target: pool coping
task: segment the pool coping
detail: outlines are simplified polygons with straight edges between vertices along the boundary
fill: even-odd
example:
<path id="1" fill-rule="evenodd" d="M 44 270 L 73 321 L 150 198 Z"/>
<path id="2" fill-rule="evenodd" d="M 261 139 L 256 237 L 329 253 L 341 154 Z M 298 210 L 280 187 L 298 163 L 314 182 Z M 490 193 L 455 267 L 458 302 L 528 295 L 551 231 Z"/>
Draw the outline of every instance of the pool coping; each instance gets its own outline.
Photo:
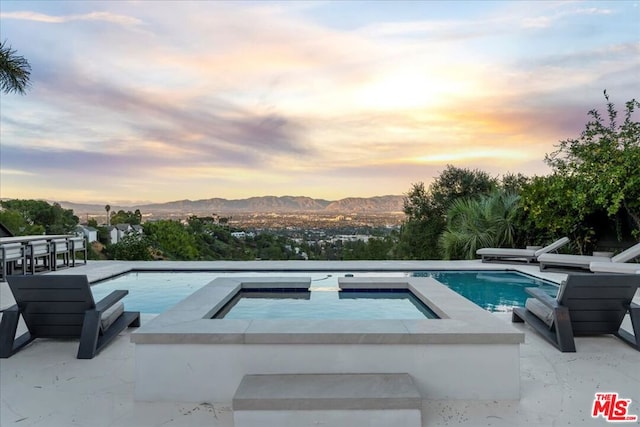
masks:
<path id="1" fill-rule="evenodd" d="M 300 287 L 309 285 L 312 278 L 306 277 L 235 277 L 231 278 L 216 278 L 184 300 L 156 317 L 131 334 L 131 341 L 137 344 L 396 344 L 516 344 L 524 343 L 524 334 L 512 326 L 501 321 L 491 314 L 432 278 L 426 277 L 348 277 L 339 279 L 339 286 L 369 288 L 405 288 L 410 290 L 441 319 L 381 320 L 319 320 L 296 319 L 250 320 L 210 319 L 241 289 L 272 288 L 276 282 L 280 286 Z"/>
<path id="2" fill-rule="evenodd" d="M 267 272 L 299 273 L 312 272 L 354 272 L 367 271 L 386 272 L 429 271 L 512 271 L 558 284 L 566 278 L 566 273 L 540 271 L 537 264 L 516 264 L 484 263 L 479 260 L 464 261 L 439 261 L 435 260 L 423 261 L 298 261 L 139 261 L 89 261 L 87 265 L 74 268 L 72 274 L 87 274 L 91 285 L 132 272 Z M 66 270 L 58 270 L 46 274 L 71 274 Z"/>

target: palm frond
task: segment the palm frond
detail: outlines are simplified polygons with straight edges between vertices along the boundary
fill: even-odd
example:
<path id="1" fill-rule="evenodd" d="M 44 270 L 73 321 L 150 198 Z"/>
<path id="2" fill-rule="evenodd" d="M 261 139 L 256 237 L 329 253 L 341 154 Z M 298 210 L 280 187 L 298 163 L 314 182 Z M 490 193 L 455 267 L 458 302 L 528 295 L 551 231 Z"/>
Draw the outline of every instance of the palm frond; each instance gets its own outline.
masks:
<path id="1" fill-rule="evenodd" d="M 16 55 L 17 52 L 7 45 L 6 41 L 0 43 L 0 89 L 5 93 L 15 93 L 24 94 L 30 85 L 31 66 L 24 57 Z"/>

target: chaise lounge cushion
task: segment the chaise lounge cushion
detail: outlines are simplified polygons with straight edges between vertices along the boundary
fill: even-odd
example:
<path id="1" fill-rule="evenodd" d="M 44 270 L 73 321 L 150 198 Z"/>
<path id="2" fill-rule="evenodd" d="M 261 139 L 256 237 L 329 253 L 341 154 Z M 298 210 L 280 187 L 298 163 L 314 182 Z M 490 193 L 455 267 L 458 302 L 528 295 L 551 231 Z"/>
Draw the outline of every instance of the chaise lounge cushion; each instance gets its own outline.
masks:
<path id="1" fill-rule="evenodd" d="M 630 263 L 608 262 L 590 262 L 590 269 L 592 272 L 607 273 L 635 274 L 640 274 L 640 263 Z"/>
<path id="2" fill-rule="evenodd" d="M 554 254 L 543 254 L 538 257 L 542 270 L 549 266 L 573 267 L 580 268 L 589 269 L 591 263 L 595 263 L 599 264 L 606 263 L 626 263 L 640 256 L 640 243 L 638 243 L 633 246 L 626 249 L 617 255 L 613 257 L 590 256 L 582 255 Z"/>
<path id="3" fill-rule="evenodd" d="M 591 262 L 611 262 L 611 258 L 599 256 L 576 255 L 570 254 L 559 254 L 547 253 L 539 256 L 538 259 L 541 265 L 541 270 L 543 270 L 545 266 L 571 267 L 588 269 Z"/>
<path id="4" fill-rule="evenodd" d="M 537 257 L 545 253 L 556 251 L 556 250 L 570 242 L 570 240 L 568 237 L 564 237 L 542 248 L 535 251 L 535 256 Z"/>
<path id="5" fill-rule="evenodd" d="M 544 304 L 539 300 L 535 298 L 528 298 L 525 303 L 525 308 L 532 313 L 546 324 L 551 328 L 553 321 L 553 310 L 549 307 Z"/>
<path id="6" fill-rule="evenodd" d="M 553 309 L 545 304 L 540 300 L 536 298 L 528 298 L 525 302 L 525 308 L 528 310 L 541 320 L 551 328 L 553 324 Z M 566 281 L 562 281 L 559 287 L 556 299 L 557 300 L 561 299 L 565 289 Z"/>
<path id="7" fill-rule="evenodd" d="M 533 249 L 501 248 L 482 248 L 477 250 L 476 254 L 482 256 L 483 262 L 489 260 L 502 260 L 522 258 L 526 259 L 528 262 L 537 260 L 535 259 L 542 254 L 554 251 L 565 245 L 570 241 L 568 237 L 564 237 L 544 247 L 537 250 Z"/>
<path id="8" fill-rule="evenodd" d="M 119 301 L 113 305 L 103 312 L 101 316 L 101 325 L 103 330 L 107 330 L 124 312 L 124 303 L 121 301 Z"/>
<path id="9" fill-rule="evenodd" d="M 611 258 L 611 262 L 618 263 L 623 263 L 628 262 L 636 258 L 640 257 L 640 243 L 638 243 L 633 246 L 627 249 L 615 256 Z"/>
<path id="10" fill-rule="evenodd" d="M 530 249 L 499 248 L 481 248 L 476 251 L 476 254 L 481 255 L 491 255 L 499 257 L 515 257 L 519 256 L 526 257 L 534 257 L 536 253 L 536 250 Z"/>

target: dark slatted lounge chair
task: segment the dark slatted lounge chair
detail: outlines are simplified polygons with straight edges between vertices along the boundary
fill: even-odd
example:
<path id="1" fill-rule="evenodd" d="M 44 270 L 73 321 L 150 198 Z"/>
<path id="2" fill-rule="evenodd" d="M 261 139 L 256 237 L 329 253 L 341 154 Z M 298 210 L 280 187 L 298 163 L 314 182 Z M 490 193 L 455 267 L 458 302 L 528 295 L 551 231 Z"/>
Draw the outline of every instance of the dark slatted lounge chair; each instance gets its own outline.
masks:
<path id="1" fill-rule="evenodd" d="M 95 304 L 87 277 L 83 275 L 42 275 L 38 276 L 8 276 L 7 280 L 17 304 L 2 311 L 2 319 L 0 323 L 0 358 L 8 358 L 36 338 L 80 338 L 77 359 L 91 359 L 127 327 L 136 327 L 140 325 L 140 312 L 125 312 L 121 299 L 129 293 L 125 290 L 116 290 Z M 16 338 L 17 328 L 21 314 L 29 331 Z"/>
<path id="2" fill-rule="evenodd" d="M 640 351 L 640 305 L 631 302 L 640 284 L 640 275 L 616 274 L 571 274 L 560 288 L 556 299 L 537 288 L 526 288 L 526 292 L 534 297 L 527 300 L 524 308 L 513 308 L 512 322 L 525 322 L 549 342 L 563 352 L 576 352 L 574 336 L 587 336 L 607 334 L 613 334 Z M 633 334 L 620 328 L 623 319 L 629 312 Z"/>

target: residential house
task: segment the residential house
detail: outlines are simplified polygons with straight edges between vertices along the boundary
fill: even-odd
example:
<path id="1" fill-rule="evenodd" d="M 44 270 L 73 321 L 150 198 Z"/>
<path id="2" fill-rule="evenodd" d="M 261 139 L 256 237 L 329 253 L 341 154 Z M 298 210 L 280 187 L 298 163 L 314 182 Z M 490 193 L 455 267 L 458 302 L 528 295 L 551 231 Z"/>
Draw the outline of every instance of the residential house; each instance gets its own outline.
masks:
<path id="1" fill-rule="evenodd" d="M 97 241 L 98 241 L 98 230 L 95 228 L 87 226 L 82 225 L 78 225 L 76 228 L 76 233 L 74 233 L 78 236 L 83 236 L 90 243 Z"/>
<path id="2" fill-rule="evenodd" d="M 0 224 L 0 237 L 12 237 L 13 235 L 9 229 L 1 223 Z"/>
<path id="3" fill-rule="evenodd" d="M 116 224 L 116 225 L 108 227 L 109 236 L 109 240 L 111 244 L 115 244 L 119 242 L 124 236 L 130 233 L 134 233 L 138 235 L 143 235 L 143 227 L 139 225 L 121 224 Z"/>

